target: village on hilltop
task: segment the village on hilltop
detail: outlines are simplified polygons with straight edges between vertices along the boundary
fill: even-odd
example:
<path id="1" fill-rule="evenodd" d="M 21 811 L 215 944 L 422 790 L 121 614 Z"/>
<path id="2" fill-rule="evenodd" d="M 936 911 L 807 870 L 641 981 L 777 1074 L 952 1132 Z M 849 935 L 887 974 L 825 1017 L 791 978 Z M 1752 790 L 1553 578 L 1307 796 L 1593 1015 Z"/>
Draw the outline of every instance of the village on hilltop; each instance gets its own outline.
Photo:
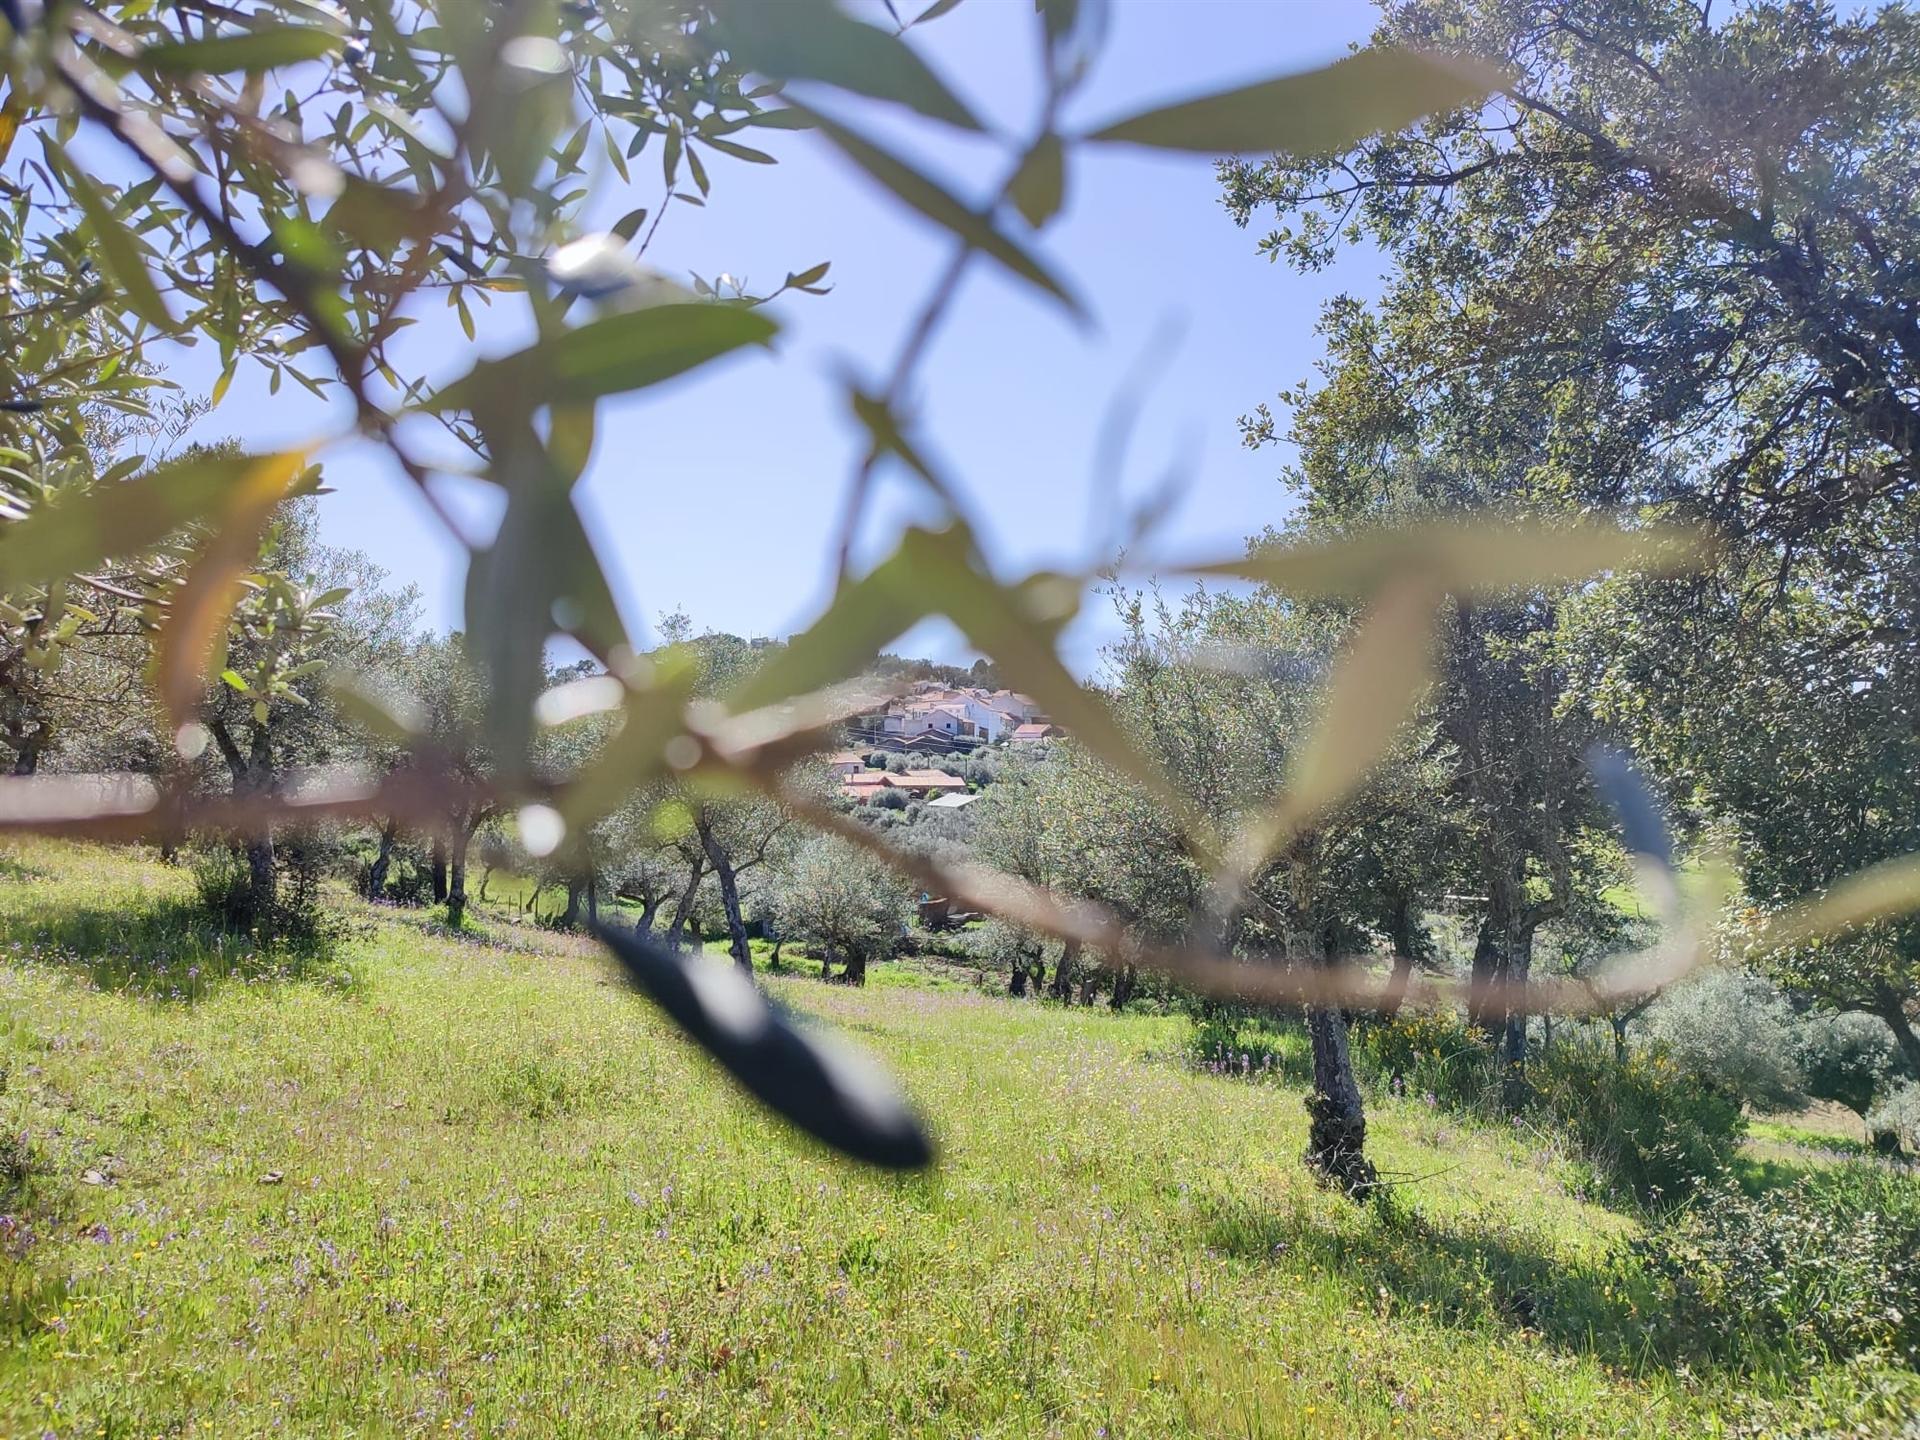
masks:
<path id="1" fill-rule="evenodd" d="M 944 808 L 959 808 L 975 798 L 966 779 L 937 768 L 893 770 L 868 767 L 871 752 L 948 757 L 968 755 L 985 746 L 1005 743 L 1024 746 L 1064 736 L 1031 696 L 1004 689 L 954 686 L 935 680 L 919 680 L 903 694 L 849 721 L 844 730 L 850 745 L 866 747 L 829 755 L 828 763 L 840 782 L 841 794 L 860 803 L 871 803 L 876 796 L 890 790 Z"/>

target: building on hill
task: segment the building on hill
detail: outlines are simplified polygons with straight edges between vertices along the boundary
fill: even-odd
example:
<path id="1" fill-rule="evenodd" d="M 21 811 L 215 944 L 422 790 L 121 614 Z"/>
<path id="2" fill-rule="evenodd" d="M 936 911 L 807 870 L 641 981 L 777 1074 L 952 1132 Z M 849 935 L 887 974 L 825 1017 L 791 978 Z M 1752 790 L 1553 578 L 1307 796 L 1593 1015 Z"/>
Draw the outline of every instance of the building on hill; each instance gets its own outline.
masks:
<path id="1" fill-rule="evenodd" d="M 950 686 L 933 679 L 915 682 L 906 693 L 855 718 L 852 731 L 864 738 L 908 743 L 925 736 L 936 736 L 951 743 L 947 749 L 1005 741 L 1021 724 L 1046 722 L 1047 717 L 1032 697 L 1012 691 Z"/>
<path id="2" fill-rule="evenodd" d="M 861 770 L 856 772 L 843 774 L 841 778 L 842 795 L 863 803 L 870 801 L 873 796 L 883 789 L 892 788 L 892 777 L 884 770 Z"/>
<path id="3" fill-rule="evenodd" d="M 862 769 L 841 774 L 841 791 L 844 796 L 862 803 L 869 803 L 875 795 L 886 790 L 894 790 L 916 798 L 938 795 L 969 794 L 967 781 L 940 771 L 927 769 L 911 770 L 896 774 L 885 771 Z"/>
<path id="4" fill-rule="evenodd" d="M 959 793 L 968 793 L 967 781 L 941 771 L 921 769 L 909 771 L 889 777 L 893 784 L 916 796 Z"/>
<path id="5" fill-rule="evenodd" d="M 1021 724 L 1014 729 L 1009 738 L 1014 743 L 1029 743 L 1043 741 L 1064 736 L 1066 731 L 1048 722 L 1040 721 Z"/>

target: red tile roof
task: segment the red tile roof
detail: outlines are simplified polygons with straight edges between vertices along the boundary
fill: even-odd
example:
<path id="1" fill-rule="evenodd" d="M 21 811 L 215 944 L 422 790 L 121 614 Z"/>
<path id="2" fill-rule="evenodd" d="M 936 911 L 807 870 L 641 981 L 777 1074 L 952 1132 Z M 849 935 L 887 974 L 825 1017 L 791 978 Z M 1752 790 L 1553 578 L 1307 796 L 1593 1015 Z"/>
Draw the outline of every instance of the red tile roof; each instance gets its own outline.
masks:
<path id="1" fill-rule="evenodd" d="M 907 772 L 895 778 L 896 782 L 908 788 L 924 788 L 943 791 L 964 791 L 968 788 L 965 780 L 940 771 L 928 770 L 917 770 Z"/>

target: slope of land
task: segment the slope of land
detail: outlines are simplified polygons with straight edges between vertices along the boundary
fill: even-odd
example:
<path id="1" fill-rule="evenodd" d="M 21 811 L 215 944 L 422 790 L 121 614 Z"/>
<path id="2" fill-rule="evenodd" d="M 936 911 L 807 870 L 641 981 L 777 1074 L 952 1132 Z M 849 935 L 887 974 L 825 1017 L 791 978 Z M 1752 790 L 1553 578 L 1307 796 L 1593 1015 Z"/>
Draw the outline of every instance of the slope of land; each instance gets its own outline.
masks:
<path id="1" fill-rule="evenodd" d="M 1392 1206 L 1364 1211 L 1316 1187 L 1296 1162 L 1306 1130 L 1299 1091 L 1199 1073 L 1170 1060 L 1189 1032 L 1182 1018 L 1063 1011 L 946 986 L 883 984 L 859 993 L 796 977 L 769 981 L 780 998 L 851 1033 L 882 1056 L 928 1115 L 944 1152 L 932 1174 L 902 1179 L 850 1169 L 770 1122 L 614 978 L 588 943 L 528 931 L 456 938 L 414 913 L 348 908 L 357 931 L 332 959 L 287 976 L 190 925 L 191 877 L 123 852 L 39 844 L 0 856 L 1 1124 L 16 1180 L 6 1197 L 0 1433 L 57 1435 L 446 1434 L 749 1436 L 1648 1436 L 1893 1431 L 1920 1403 L 1915 1375 L 1878 1366 L 1687 1370 L 1660 1356 L 1658 1301 L 1615 1261 L 1636 1222 L 1578 1198 L 1574 1170 L 1542 1136 L 1466 1123 L 1413 1101 L 1380 1101 L 1372 1129 L 1381 1166 L 1407 1180 Z"/>

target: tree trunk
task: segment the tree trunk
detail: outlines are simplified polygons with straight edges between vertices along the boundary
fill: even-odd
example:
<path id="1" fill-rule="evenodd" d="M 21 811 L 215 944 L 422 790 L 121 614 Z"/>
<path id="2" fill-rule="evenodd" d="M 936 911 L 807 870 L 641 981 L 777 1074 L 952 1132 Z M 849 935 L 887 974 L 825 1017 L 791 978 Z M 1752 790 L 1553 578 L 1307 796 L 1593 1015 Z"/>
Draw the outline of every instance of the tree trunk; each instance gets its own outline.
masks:
<path id="1" fill-rule="evenodd" d="M 1389 919 L 1390 940 L 1393 948 L 1393 964 L 1388 984 L 1383 994 L 1378 1014 L 1382 1020 L 1390 1022 L 1396 1018 L 1405 998 L 1421 947 L 1419 933 L 1413 905 L 1410 900 L 1402 898 L 1395 903 Z"/>
<path id="2" fill-rule="evenodd" d="M 830 943 L 822 946 L 821 973 L 821 979 L 825 982 L 829 982 L 833 979 L 832 966 L 836 957 L 834 948 Z"/>
<path id="3" fill-rule="evenodd" d="M 679 949 L 689 916 L 696 899 L 700 883 L 704 873 L 705 860 L 703 855 L 694 858 L 688 883 L 678 901 L 665 936 L 665 942 L 669 949 Z"/>
<path id="4" fill-rule="evenodd" d="M 856 948 L 850 951 L 845 961 L 840 979 L 841 983 L 857 986 L 865 986 L 867 957 L 865 950 Z"/>
<path id="5" fill-rule="evenodd" d="M 36 774 L 39 759 L 48 737 L 48 728 L 43 725 L 37 725 L 32 735 L 22 737 L 13 742 L 15 754 L 10 773 L 15 776 L 32 776 Z"/>
<path id="6" fill-rule="evenodd" d="M 1131 998 L 1137 983 L 1137 967 L 1130 962 L 1115 977 L 1113 992 L 1110 1001 L 1110 1008 L 1115 1011 L 1123 1010 Z"/>
<path id="7" fill-rule="evenodd" d="M 1073 981 L 1081 946 L 1078 940 L 1064 941 L 1062 951 L 1050 989 L 1051 998 L 1063 1002 L 1071 1002 Z"/>
<path id="8" fill-rule="evenodd" d="M 587 880 L 586 889 L 586 901 L 589 927 L 598 927 L 598 917 L 597 878 L 590 874 Z"/>
<path id="9" fill-rule="evenodd" d="M 570 930 L 577 925 L 583 896 L 584 886 L 579 880 L 573 879 L 566 882 L 567 897 L 565 907 L 555 924 L 560 928 Z"/>
<path id="10" fill-rule="evenodd" d="M 1366 1128 L 1362 1100 L 1352 1069 L 1345 1015 L 1339 1007 L 1309 1007 L 1307 1017 L 1312 1050 L 1314 1090 L 1305 1103 L 1310 1117 L 1309 1142 L 1305 1158 L 1309 1166 L 1356 1198 L 1364 1198 L 1376 1183 L 1376 1173 L 1364 1154 Z"/>
<path id="11" fill-rule="evenodd" d="M 1470 1025 L 1489 1038 L 1497 1037 L 1503 1029 L 1505 1016 L 1504 995 L 1500 988 L 1509 974 L 1512 956 L 1523 944 L 1521 916 L 1517 910 L 1496 901 L 1483 919 L 1478 933 L 1472 963 L 1468 1003 Z"/>
<path id="12" fill-rule="evenodd" d="M 1015 959 L 1011 968 L 1009 995 L 1015 997 L 1022 997 L 1026 995 L 1029 976 L 1028 959 L 1025 955 L 1019 955 Z"/>
<path id="13" fill-rule="evenodd" d="M 1889 987 L 1879 986 L 1876 993 L 1876 1010 L 1892 1031 L 1911 1073 L 1920 1078 L 1920 1038 L 1907 1015 L 1900 996 Z"/>
<path id="14" fill-rule="evenodd" d="M 276 905 L 276 860 L 272 827 L 263 821 L 258 832 L 250 836 L 245 848 L 249 875 L 249 908 L 251 923 L 256 927 L 272 927 Z M 264 729 L 256 724 L 253 733 L 245 784 L 246 793 L 260 798 L 271 794 L 273 787 L 273 765 L 269 737 Z"/>
<path id="15" fill-rule="evenodd" d="M 645 938 L 650 936 L 660 902 L 659 897 L 649 896 L 644 899 L 642 911 L 634 926 L 634 932 L 637 936 Z"/>
<path id="16" fill-rule="evenodd" d="M 273 838 L 269 830 L 248 839 L 245 849 L 249 877 L 248 894 L 248 909 L 250 922 L 256 928 L 266 926 L 270 932 L 276 896 L 275 853 Z"/>
<path id="17" fill-rule="evenodd" d="M 1469 998 L 1469 1023 L 1495 1043 L 1502 1071 L 1503 1103 L 1514 1109 L 1525 1097 L 1524 1073 L 1527 1013 L 1514 1003 L 1515 992 L 1526 984 L 1530 974 L 1535 922 L 1526 910 L 1519 866 L 1493 876 L 1490 881 L 1489 907 L 1476 941 Z"/>
<path id="18" fill-rule="evenodd" d="M 447 923 L 454 928 L 459 928 L 463 923 L 467 900 L 466 889 L 467 844 L 464 838 L 456 846 L 450 858 L 449 867 L 450 875 L 446 902 L 447 908 Z"/>
<path id="19" fill-rule="evenodd" d="M 1304 1009 L 1312 1056 L 1313 1090 L 1305 1102 L 1310 1121 L 1305 1163 L 1328 1182 L 1339 1185 L 1351 1198 L 1362 1199 L 1369 1197 L 1378 1176 L 1364 1153 L 1366 1130 L 1363 1102 L 1352 1066 L 1346 1014 L 1341 1007 L 1311 1005 Z M 1318 964 L 1329 972 L 1339 964 L 1329 943 Z"/>
<path id="20" fill-rule="evenodd" d="M 1090 969 L 1082 979 L 1079 990 L 1079 1000 L 1082 1005 L 1090 1007 L 1093 1003 L 1096 995 L 1099 973 Z"/>
<path id="21" fill-rule="evenodd" d="M 448 874 L 447 847 L 444 837 L 436 835 L 432 842 L 430 856 L 431 889 L 433 902 L 437 904 L 448 900 Z"/>
<path id="22" fill-rule="evenodd" d="M 379 899 L 384 893 L 397 831 L 397 820 L 389 819 L 382 827 L 378 852 L 367 874 L 366 893 L 369 899 Z"/>
<path id="23" fill-rule="evenodd" d="M 752 970 L 751 956 L 739 899 L 737 878 L 731 857 L 723 846 L 719 844 L 703 811 L 696 821 L 696 829 L 708 860 L 717 878 L 730 940 L 730 950 L 736 964 L 748 972 Z"/>

